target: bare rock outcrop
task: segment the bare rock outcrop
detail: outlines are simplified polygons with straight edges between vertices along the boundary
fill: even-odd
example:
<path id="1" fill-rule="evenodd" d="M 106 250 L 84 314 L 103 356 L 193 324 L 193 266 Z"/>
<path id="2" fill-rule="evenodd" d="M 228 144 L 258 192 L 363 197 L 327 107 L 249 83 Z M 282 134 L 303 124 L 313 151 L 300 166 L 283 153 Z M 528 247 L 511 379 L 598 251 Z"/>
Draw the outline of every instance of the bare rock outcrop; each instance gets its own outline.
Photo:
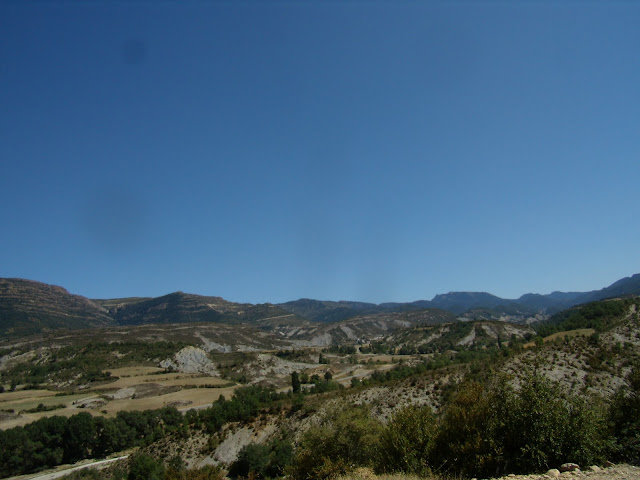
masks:
<path id="1" fill-rule="evenodd" d="M 161 367 L 178 371 L 184 373 L 202 373 L 210 375 L 218 375 L 217 369 L 204 350 L 197 347 L 189 346 L 182 349 L 175 354 L 173 358 L 163 360 L 160 364 Z"/>

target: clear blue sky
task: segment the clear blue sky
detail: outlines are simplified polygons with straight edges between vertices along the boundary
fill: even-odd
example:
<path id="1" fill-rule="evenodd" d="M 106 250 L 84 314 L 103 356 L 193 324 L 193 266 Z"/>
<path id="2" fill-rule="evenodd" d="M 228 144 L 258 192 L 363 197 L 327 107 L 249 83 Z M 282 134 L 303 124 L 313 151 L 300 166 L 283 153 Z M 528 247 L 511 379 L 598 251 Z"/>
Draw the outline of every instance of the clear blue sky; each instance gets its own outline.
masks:
<path id="1" fill-rule="evenodd" d="M 27 278 L 60 285 L 75 293 L 94 298 L 161 295 L 177 290 L 250 302 L 280 302 L 303 297 L 381 302 L 425 299 L 453 290 L 483 290 L 505 297 L 556 290 L 592 290 L 639 271 L 640 220 L 640 4 L 636 2 L 271 2 L 1 2 L 0 12 L 0 276 Z"/>

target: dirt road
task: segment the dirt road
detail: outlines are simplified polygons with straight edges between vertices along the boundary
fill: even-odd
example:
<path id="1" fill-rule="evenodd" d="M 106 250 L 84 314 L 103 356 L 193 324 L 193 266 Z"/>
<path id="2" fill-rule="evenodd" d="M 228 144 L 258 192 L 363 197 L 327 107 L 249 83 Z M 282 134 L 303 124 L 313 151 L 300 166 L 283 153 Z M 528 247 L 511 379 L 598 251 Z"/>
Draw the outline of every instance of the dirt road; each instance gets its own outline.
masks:
<path id="1" fill-rule="evenodd" d="M 78 470 L 89 468 L 95 468 L 99 470 L 107 466 L 112 463 L 128 458 L 129 455 L 125 455 L 119 457 L 103 460 L 96 461 L 91 463 L 86 463 L 61 470 L 53 472 L 24 475 L 16 477 L 12 477 L 4 480 L 51 480 L 59 478 Z"/>

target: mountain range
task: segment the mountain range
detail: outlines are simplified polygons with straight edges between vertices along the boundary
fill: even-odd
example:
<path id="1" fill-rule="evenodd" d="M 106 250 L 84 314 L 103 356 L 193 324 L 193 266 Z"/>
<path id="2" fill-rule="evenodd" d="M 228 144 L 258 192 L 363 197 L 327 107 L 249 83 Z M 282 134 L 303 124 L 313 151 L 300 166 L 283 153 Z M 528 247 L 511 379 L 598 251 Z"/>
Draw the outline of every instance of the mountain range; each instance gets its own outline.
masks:
<path id="1" fill-rule="evenodd" d="M 517 299 L 506 299 L 484 292 L 453 292 L 437 295 L 431 300 L 421 300 L 405 303 L 383 303 L 379 304 L 342 301 L 323 301 L 308 299 L 302 299 L 279 304 L 284 309 L 315 322 L 333 322 L 364 314 L 408 311 L 431 308 L 441 309 L 457 315 L 477 309 L 487 309 L 500 313 L 513 314 L 517 312 L 528 315 L 539 313 L 552 314 L 572 306 L 608 298 L 640 294 L 640 273 L 619 280 L 607 287 L 589 292 L 563 292 L 555 291 L 549 294 L 526 293 Z"/>
<path id="2" fill-rule="evenodd" d="M 301 299 L 280 304 L 247 304 L 230 302 L 220 297 L 195 295 L 179 292 L 153 298 L 90 299 L 70 293 L 64 288 L 30 280 L 11 278 L 0 278 L 0 335 L 22 335 L 63 328 L 72 329 L 111 326 L 202 322 L 233 324 L 250 324 L 269 330 L 283 324 L 290 326 L 307 326 L 311 323 L 334 323 L 358 317 L 370 318 L 388 314 L 436 309 L 455 315 L 471 315 L 478 311 L 489 311 L 498 316 L 509 315 L 534 316 L 541 313 L 548 315 L 576 305 L 613 297 L 640 295 L 640 273 L 619 280 L 605 288 L 588 292 L 554 292 L 546 295 L 529 293 L 517 299 L 504 299 L 485 292 L 454 292 L 436 295 L 433 299 L 402 303 L 371 303 L 347 301 L 323 301 L 311 299 Z M 434 318 L 445 317 L 437 314 Z"/>

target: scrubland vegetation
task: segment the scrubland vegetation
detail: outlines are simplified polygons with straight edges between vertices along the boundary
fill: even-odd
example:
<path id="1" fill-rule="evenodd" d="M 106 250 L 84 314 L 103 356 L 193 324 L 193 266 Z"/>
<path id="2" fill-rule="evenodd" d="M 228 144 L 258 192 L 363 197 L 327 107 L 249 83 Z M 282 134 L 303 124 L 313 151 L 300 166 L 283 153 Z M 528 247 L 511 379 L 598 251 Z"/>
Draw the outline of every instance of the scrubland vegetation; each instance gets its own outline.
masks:
<path id="1" fill-rule="evenodd" d="M 539 472 L 570 460 L 585 465 L 599 463 L 607 459 L 626 461 L 636 459 L 640 454 L 640 370 L 636 367 L 629 376 L 629 385 L 618 392 L 611 403 L 605 404 L 602 399 L 566 393 L 562 387 L 535 373 L 526 374 L 515 388 L 504 376 L 486 383 L 471 381 L 459 385 L 444 409 L 437 415 L 428 407 L 413 406 L 398 410 L 386 424 L 373 416 L 367 406 L 343 406 L 325 415 L 320 422 L 306 431 L 295 446 L 291 437 L 284 432 L 265 445 L 250 443 L 241 450 L 229 473 L 234 475 L 273 479 L 286 473 L 295 478 L 327 479 L 346 474 L 360 467 L 368 467 L 379 473 L 403 472 L 423 476 L 442 473 L 465 477 L 478 476 L 489 477 L 507 473 Z M 142 412 L 121 412 L 113 420 L 82 413 L 69 418 L 49 417 L 25 426 L 0 432 L 0 468 L 6 477 L 86 458 L 97 458 L 132 447 L 149 445 L 163 436 L 186 437 L 196 428 L 213 434 L 229 422 L 248 422 L 265 413 L 290 414 L 301 407 L 296 396 L 258 387 L 246 387 L 238 390 L 232 399 L 219 398 L 209 409 L 181 414 L 173 408 Z M 166 466 L 150 457 L 134 456 L 129 468 L 128 478 L 144 478 L 131 473 L 143 457 L 148 471 L 157 471 L 157 478 L 205 478 L 203 471 L 178 476 L 176 465 L 182 465 L 179 458 Z M 219 473 L 210 468 L 206 474 Z"/>
<path id="2" fill-rule="evenodd" d="M 49 350 L 47 355 L 39 359 L 37 364 L 29 362 L 17 363 L 13 366 L 0 372 L 0 382 L 8 384 L 19 384 L 28 385 L 32 390 L 40 385 L 54 383 L 71 386 L 87 383 L 93 383 L 111 379 L 110 369 L 133 365 L 157 365 L 152 359 L 165 359 L 187 345 L 183 343 L 161 341 L 157 342 L 133 341 L 121 341 L 115 345 L 110 343 L 93 341 L 82 345 L 72 345 Z"/>
<path id="3" fill-rule="evenodd" d="M 4 477 L 38 471 L 58 465 L 130 451 L 129 460 L 99 472 L 88 469 L 72 473 L 69 479 L 113 479 L 199 480 L 229 476 L 248 478 L 334 479 L 364 468 L 381 475 L 443 476 L 450 478 L 487 478 L 512 473 L 543 472 L 570 460 L 585 466 L 606 461 L 634 462 L 640 458 L 640 360 L 637 348 L 640 332 L 636 298 L 590 304 L 564 313 L 537 330 L 540 335 L 554 330 L 560 335 L 545 344 L 539 335 L 531 348 L 525 348 L 526 335 L 501 338 L 478 334 L 472 342 L 460 343 L 474 331 L 487 331 L 491 325 L 455 324 L 442 330 L 428 353 L 406 352 L 389 338 L 365 345 L 340 345 L 320 351 L 300 349 L 275 352 L 273 358 L 316 367 L 287 374 L 284 379 L 289 388 L 255 385 L 237 387 L 232 397 L 219 397 L 206 408 L 181 412 L 173 407 L 142 411 L 122 411 L 110 417 L 86 413 L 65 417 L 47 411 L 50 416 L 24 426 L 0 431 L 0 471 Z M 105 374 L 103 368 L 127 364 L 133 358 L 147 363 L 154 350 L 138 348 L 135 344 L 117 344 L 118 355 L 110 354 L 107 345 L 89 343 L 72 355 L 61 355 L 86 382 L 86 372 Z M 213 465 L 195 464 L 182 447 L 192 438 L 203 439 L 201 455 L 213 455 L 219 445 L 244 427 L 257 431 L 269 424 L 270 434 L 245 442 L 228 464 Z M 243 365 L 256 359 L 253 353 L 225 355 L 218 353 L 210 355 L 222 377 L 243 376 L 248 383 L 252 378 Z M 5 379 L 51 382 L 58 375 L 48 360 L 41 364 L 46 374 L 33 363 L 30 369 L 16 364 L 5 370 Z M 385 413 L 367 399 L 376 390 L 411 393 L 401 407 L 388 395 Z M 395 338 L 411 338 L 415 346 L 436 328 L 428 326 L 402 332 Z M 178 346 L 162 343 L 162 354 L 170 355 Z M 618 378 L 605 389 L 597 382 L 613 377 Z M 573 337 L 563 333 L 575 326 L 581 334 Z M 355 367 L 367 375 L 345 377 Z M 562 370 L 564 376 L 549 375 L 553 368 Z M 427 401 L 426 389 L 438 401 Z M 83 355 L 96 361 L 82 362 Z M 43 404 L 37 411 L 51 410 Z"/>

